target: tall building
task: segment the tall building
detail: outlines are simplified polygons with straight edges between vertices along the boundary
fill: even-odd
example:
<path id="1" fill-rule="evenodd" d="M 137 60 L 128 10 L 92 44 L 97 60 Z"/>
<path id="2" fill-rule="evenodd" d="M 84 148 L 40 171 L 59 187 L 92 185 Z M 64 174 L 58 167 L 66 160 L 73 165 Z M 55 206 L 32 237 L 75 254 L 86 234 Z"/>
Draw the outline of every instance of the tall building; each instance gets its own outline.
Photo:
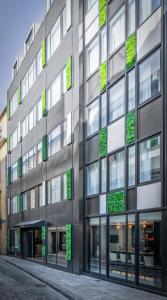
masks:
<path id="1" fill-rule="evenodd" d="M 86 272 L 91 275 L 137 287 L 167 294 L 167 257 L 166 253 L 167 217 L 167 173 L 166 169 L 167 151 L 166 143 L 167 131 L 166 113 L 167 75 L 167 2 L 158 0 L 111 0 L 49 0 L 47 4 L 47 13 L 40 27 L 33 25 L 25 42 L 24 57 L 15 61 L 13 73 L 14 77 L 8 91 L 8 253 L 16 256 L 38 260 L 44 263 L 76 273 Z"/>
<path id="2" fill-rule="evenodd" d="M 3 112 L 0 115 L 0 253 L 5 254 L 7 253 L 7 242 L 6 238 L 7 230 L 7 216 L 6 193 L 7 183 L 6 179 L 7 173 L 6 174 L 7 166 L 7 116 L 6 107 Z"/>

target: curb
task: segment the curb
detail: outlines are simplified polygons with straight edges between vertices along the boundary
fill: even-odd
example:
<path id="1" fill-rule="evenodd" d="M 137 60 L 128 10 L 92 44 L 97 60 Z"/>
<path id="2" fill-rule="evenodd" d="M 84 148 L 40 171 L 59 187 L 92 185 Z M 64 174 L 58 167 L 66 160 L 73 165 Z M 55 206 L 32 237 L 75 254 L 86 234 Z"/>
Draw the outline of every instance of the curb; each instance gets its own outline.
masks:
<path id="1" fill-rule="evenodd" d="M 84 300 L 84 299 L 75 295 L 70 291 L 66 289 L 63 289 L 59 286 L 52 285 L 52 284 L 48 282 L 43 279 L 42 279 L 30 272 L 19 266 L 12 262 L 7 260 L 4 258 L 0 257 L 0 261 L 1 260 L 8 263 L 9 264 L 16 267 L 17 268 L 22 271 L 31 276 L 39 281 L 40 281 L 48 286 L 59 293 L 65 297 L 70 300 Z"/>

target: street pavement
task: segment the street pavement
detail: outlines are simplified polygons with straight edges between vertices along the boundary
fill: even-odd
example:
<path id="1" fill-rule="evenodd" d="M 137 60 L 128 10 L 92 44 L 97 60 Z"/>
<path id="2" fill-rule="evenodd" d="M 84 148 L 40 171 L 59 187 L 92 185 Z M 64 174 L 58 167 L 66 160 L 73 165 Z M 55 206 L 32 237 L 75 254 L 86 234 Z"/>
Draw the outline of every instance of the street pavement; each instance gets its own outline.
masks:
<path id="1" fill-rule="evenodd" d="M 52 288 L 31 276 L 27 274 L 23 271 L 8 263 L 1 260 L 0 261 L 0 300 L 39 300 L 64 300 L 68 299 L 66 298 Z"/>
<path id="2" fill-rule="evenodd" d="M 85 275 L 77 275 L 65 272 L 36 263 L 30 261 L 7 256 L 0 256 L 0 261 L 5 259 L 4 266 L 4 270 L 0 268 L 0 300 L 13 299 L 39 299 L 37 295 L 41 295 L 39 300 L 60 299 L 83 300 L 128 300 L 132 299 L 139 300 L 167 300 L 167 297 L 146 292 L 136 289 L 113 283 Z M 7 287 L 9 293 L 19 289 L 20 286 L 19 298 L 1 298 L 1 292 L 3 291 L 2 295 L 4 295 Z M 27 272 L 41 281 L 42 287 L 38 288 L 35 282 L 25 274 L 19 275 L 20 269 L 26 272 Z M 58 295 L 51 299 L 53 291 L 49 289 L 48 285 L 58 292 L 63 293 L 64 298 L 56 298 Z M 36 292 L 36 298 L 30 296 L 26 298 L 26 295 L 32 295 Z M 14 264 L 18 269 L 14 269 L 15 271 L 11 271 Z M 49 293 L 46 297 L 47 290 Z M 30 281 L 32 281 L 32 288 L 30 282 Z M 7 282 L 10 280 L 11 284 Z M 9 263 L 12 264 L 10 267 Z M 1 289 L 2 284 L 3 289 Z"/>

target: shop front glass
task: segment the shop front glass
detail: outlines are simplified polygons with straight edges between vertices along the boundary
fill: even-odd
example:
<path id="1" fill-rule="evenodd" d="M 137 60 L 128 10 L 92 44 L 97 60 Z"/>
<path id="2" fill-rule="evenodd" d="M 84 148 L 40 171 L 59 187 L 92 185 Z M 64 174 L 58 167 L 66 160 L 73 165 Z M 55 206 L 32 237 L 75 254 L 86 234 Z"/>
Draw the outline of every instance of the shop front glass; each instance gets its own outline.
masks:
<path id="1" fill-rule="evenodd" d="M 66 251 L 66 228 L 64 227 L 51 227 L 53 228 L 48 228 L 48 255 L 47 260 L 49 264 L 53 264 L 62 267 L 67 268 Z"/>

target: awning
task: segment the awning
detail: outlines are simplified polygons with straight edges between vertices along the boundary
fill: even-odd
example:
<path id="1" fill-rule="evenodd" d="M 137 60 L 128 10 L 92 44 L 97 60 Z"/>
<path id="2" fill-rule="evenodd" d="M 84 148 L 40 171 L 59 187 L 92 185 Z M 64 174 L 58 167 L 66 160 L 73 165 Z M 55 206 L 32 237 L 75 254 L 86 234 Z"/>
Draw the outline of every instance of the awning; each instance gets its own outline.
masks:
<path id="1" fill-rule="evenodd" d="M 47 220 L 43 219 L 37 219 L 39 220 L 34 220 L 22 222 L 17 224 L 12 227 L 17 228 L 34 228 L 34 227 L 36 228 L 41 227 L 41 226 L 46 224 Z"/>

